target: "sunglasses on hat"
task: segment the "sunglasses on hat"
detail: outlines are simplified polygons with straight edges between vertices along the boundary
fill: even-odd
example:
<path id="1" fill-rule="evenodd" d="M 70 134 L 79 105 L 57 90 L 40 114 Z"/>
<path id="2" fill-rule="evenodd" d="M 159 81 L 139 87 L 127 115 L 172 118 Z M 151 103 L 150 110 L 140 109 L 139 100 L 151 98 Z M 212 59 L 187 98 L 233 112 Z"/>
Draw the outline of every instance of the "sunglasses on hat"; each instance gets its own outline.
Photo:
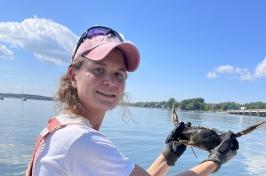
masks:
<path id="1" fill-rule="evenodd" d="M 86 39 L 90 39 L 96 36 L 102 35 L 105 36 L 110 35 L 110 37 L 117 38 L 120 42 L 124 42 L 124 41 L 120 34 L 114 30 L 108 27 L 102 26 L 95 26 L 86 30 L 82 35 L 78 41 L 73 54 L 72 59 L 73 61 L 79 47 Z"/>

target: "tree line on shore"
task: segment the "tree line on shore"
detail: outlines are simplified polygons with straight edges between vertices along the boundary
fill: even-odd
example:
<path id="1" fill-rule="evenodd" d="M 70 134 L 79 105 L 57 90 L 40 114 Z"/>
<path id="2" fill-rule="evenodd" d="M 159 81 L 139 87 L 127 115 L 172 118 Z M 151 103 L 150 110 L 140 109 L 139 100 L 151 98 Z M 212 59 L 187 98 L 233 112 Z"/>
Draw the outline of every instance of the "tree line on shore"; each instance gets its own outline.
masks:
<path id="1" fill-rule="evenodd" d="M 19 99 L 23 98 L 30 99 L 41 100 L 45 100 L 52 101 L 53 99 L 54 98 L 45 96 L 37 95 L 27 94 L 23 94 L 7 93 L 0 93 L 0 97 L 5 98 L 21 98 Z"/>
<path id="2" fill-rule="evenodd" d="M 152 102 L 143 102 L 129 103 L 130 106 L 142 107 L 157 108 L 167 108 L 169 109 L 174 107 L 178 109 L 185 110 L 190 110 L 209 111 L 218 111 L 237 110 L 242 108 L 240 107 L 244 107 L 246 109 L 266 109 L 266 103 L 262 102 L 254 102 L 242 104 L 234 102 L 211 103 L 205 103 L 203 98 L 198 98 L 188 99 L 180 101 L 180 102 L 175 100 L 174 98 L 170 98 L 168 101 Z"/>
<path id="3" fill-rule="evenodd" d="M 180 101 L 180 102 L 175 100 L 175 98 L 171 98 L 167 101 L 153 102 L 144 102 L 126 103 L 130 106 L 142 107 L 157 108 L 165 108 L 170 109 L 174 107 L 178 109 L 185 110 L 189 110 L 210 111 L 220 111 L 233 110 L 237 110 L 243 107 L 246 109 L 266 109 L 266 103 L 264 102 L 254 102 L 242 104 L 234 102 L 212 103 L 205 103 L 203 98 L 198 98 L 188 99 Z M 0 93 L 0 97 L 11 98 L 23 98 L 41 100 L 47 100 L 51 101 L 54 99 L 51 97 L 42 96 L 38 95 L 24 94 L 4 93 Z"/>

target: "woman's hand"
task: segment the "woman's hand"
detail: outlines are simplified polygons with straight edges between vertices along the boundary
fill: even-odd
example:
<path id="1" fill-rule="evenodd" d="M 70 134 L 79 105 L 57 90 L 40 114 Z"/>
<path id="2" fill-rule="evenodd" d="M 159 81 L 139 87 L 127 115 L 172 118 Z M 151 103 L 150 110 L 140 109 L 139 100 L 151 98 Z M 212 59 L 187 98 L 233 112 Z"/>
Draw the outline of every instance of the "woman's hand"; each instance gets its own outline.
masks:
<path id="1" fill-rule="evenodd" d="M 163 152 L 162 153 L 162 154 L 165 158 L 168 166 L 174 166 L 175 164 L 175 163 L 180 156 L 185 152 L 186 148 L 186 146 L 184 144 L 180 143 L 177 141 L 171 141 L 170 143 L 166 144 L 166 146 Z"/>
<path id="2" fill-rule="evenodd" d="M 168 166 L 173 166 L 179 157 L 185 152 L 186 148 L 186 146 L 178 141 L 182 132 L 185 128 L 185 126 L 184 122 L 180 122 L 175 128 L 175 129 L 171 131 L 167 138 L 165 142 L 166 142 L 166 146 L 162 153 L 162 154 L 165 158 Z"/>
<path id="3" fill-rule="evenodd" d="M 208 161 L 212 161 L 216 163 L 217 165 L 217 167 L 215 171 L 213 172 L 216 172 L 221 166 L 223 164 L 231 159 L 237 154 L 237 150 L 239 149 L 239 145 L 237 140 L 233 135 L 231 132 L 228 132 L 222 142 L 215 148 L 211 151 L 207 159 L 202 162 Z"/>

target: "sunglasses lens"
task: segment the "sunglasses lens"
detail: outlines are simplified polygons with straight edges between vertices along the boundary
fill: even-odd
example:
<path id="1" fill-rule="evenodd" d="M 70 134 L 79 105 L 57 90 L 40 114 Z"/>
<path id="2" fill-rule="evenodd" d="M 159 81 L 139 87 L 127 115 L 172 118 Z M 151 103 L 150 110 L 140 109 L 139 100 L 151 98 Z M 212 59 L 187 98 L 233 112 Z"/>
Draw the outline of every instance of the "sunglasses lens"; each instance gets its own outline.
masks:
<path id="1" fill-rule="evenodd" d="M 107 28 L 100 27 L 96 27 L 94 28 L 93 28 L 87 31 L 87 37 L 90 38 L 91 38 L 98 35 L 108 35 L 106 34 L 110 33 L 111 30 Z"/>
<path id="2" fill-rule="evenodd" d="M 123 40 L 119 33 L 118 33 L 110 28 L 100 26 L 94 27 L 87 30 L 87 36 L 85 37 L 90 38 L 100 35 L 112 35 L 112 36 L 117 38 L 121 41 L 123 42 Z"/>

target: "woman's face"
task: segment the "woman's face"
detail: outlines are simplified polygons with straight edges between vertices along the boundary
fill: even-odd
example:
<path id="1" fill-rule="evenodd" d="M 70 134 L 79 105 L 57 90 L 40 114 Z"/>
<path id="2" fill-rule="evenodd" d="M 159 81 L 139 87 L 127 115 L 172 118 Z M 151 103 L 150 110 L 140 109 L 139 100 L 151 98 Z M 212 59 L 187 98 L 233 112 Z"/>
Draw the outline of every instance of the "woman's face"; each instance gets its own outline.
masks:
<path id="1" fill-rule="evenodd" d="M 75 75 L 72 84 L 77 90 L 79 98 L 81 102 L 84 111 L 97 110 L 104 111 L 112 109 L 118 105 L 120 101 L 123 96 L 125 88 L 125 81 L 127 76 L 124 58 L 123 54 L 119 50 L 115 49 L 108 54 L 103 60 L 98 61 L 94 61 L 87 59 L 85 61 Z"/>

